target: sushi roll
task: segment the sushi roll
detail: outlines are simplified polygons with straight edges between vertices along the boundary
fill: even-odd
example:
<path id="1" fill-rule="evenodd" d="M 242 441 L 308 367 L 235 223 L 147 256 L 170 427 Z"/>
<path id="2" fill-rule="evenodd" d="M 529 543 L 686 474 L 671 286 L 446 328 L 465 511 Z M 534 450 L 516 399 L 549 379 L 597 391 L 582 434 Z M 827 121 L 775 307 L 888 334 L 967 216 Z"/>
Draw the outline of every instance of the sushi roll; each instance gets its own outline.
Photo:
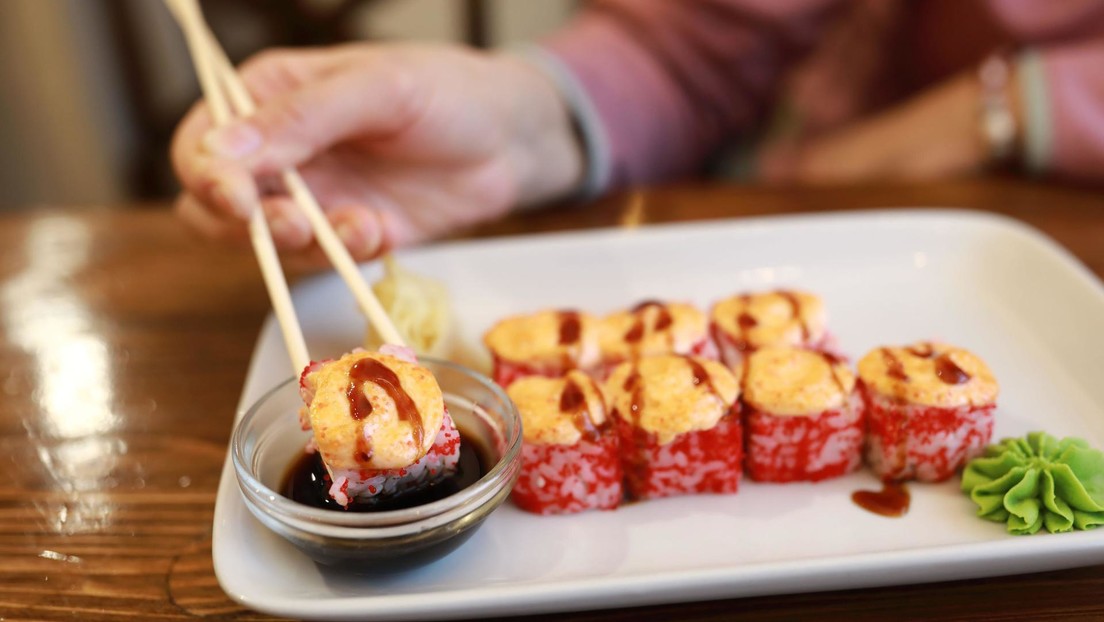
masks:
<path id="1" fill-rule="evenodd" d="M 319 453 L 330 479 L 329 496 L 346 509 L 353 503 L 368 504 L 389 499 L 431 485 L 448 477 L 456 471 L 460 448 L 460 436 L 445 406 L 441 389 L 432 374 L 404 353 L 387 354 L 360 350 L 347 354 L 336 360 L 313 363 L 304 370 L 300 379 L 300 390 L 305 405 L 300 412 L 301 425 L 314 432 L 310 447 Z"/>
<path id="2" fill-rule="evenodd" d="M 743 383 L 743 400 L 746 406 L 747 466 L 749 475 L 755 480 L 769 482 L 818 481 L 842 475 L 859 467 L 862 461 L 863 427 L 863 406 L 853 373 L 837 359 L 825 354 L 792 347 L 771 346 L 759 349 L 748 356 Z"/>
<path id="3" fill-rule="evenodd" d="M 922 342 L 904 347 L 882 347 L 869 352 L 858 364 L 860 383 L 867 409 L 868 420 L 866 458 L 876 473 L 886 480 L 942 481 L 950 477 L 970 459 L 980 454 L 991 438 L 998 384 L 985 362 L 965 349 L 943 344 Z"/>
<path id="4" fill-rule="evenodd" d="M 628 310 L 617 312 L 602 319 L 599 331 L 599 344 L 602 370 L 599 375 L 604 377 L 615 367 L 626 361 L 632 361 L 650 356 L 670 354 L 690 355 L 713 360 L 717 359 L 716 348 L 709 337 L 706 317 L 701 311 L 691 305 L 683 303 L 663 303 L 655 301 L 645 301 Z"/>
<path id="5" fill-rule="evenodd" d="M 546 310 L 531 314 L 510 317 L 496 323 L 484 336 L 484 343 L 491 353 L 493 361 L 492 377 L 501 387 L 507 387 L 519 378 L 530 376 L 558 377 L 573 369 L 590 370 L 598 363 L 598 321 L 590 314 L 568 310 Z"/>
<path id="6" fill-rule="evenodd" d="M 738 402 L 738 382 L 729 369 L 715 361 L 690 356 L 662 355 L 623 364 L 616 368 L 606 382 L 606 393 L 618 432 L 627 493 L 636 500 L 696 493 L 736 493 L 742 470 L 742 435 Z"/>
<path id="7" fill-rule="evenodd" d="M 591 509 L 615 509 L 622 499 L 622 470 L 619 458 L 617 436 L 612 426 L 601 390 L 592 378 L 579 371 L 569 371 L 565 377 L 556 379 L 532 376 L 514 381 L 507 392 L 522 416 L 524 438 L 521 473 L 512 493 L 513 500 L 521 509 L 540 514 L 573 513 Z"/>
<path id="8" fill-rule="evenodd" d="M 764 346 L 794 346 L 834 353 L 834 341 L 827 330 L 827 315 L 821 298 L 807 292 L 780 290 L 771 292 L 743 294 L 724 299 L 714 304 L 710 312 L 710 331 L 719 351 L 720 359 L 733 368 L 742 362 L 748 354 Z"/>

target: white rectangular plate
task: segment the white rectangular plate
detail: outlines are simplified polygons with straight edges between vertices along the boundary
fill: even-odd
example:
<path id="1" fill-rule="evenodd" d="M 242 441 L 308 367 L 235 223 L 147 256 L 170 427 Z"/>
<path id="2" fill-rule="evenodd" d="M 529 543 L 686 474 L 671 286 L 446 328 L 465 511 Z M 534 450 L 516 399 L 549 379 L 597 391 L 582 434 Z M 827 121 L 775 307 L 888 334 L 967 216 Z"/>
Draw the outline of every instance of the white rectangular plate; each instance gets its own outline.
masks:
<path id="1" fill-rule="evenodd" d="M 856 358 L 875 346 L 935 338 L 968 347 L 988 362 L 1001 383 L 995 438 L 1043 429 L 1058 436 L 1076 435 L 1104 448 L 1104 287 L 1063 249 L 1033 229 L 1005 218 L 960 211 L 895 211 L 738 220 L 542 236 L 442 245 L 402 255 L 410 269 L 440 278 L 450 286 L 463 338 L 473 345 L 496 319 L 546 307 L 572 307 L 603 313 L 649 298 L 692 301 L 702 306 L 746 289 L 803 288 L 823 296 L 842 348 Z M 291 617 L 341 619 L 411 619 L 520 614 L 907 583 L 1028 572 L 1104 562 L 1104 530 L 1013 538 L 1000 525 L 979 520 L 955 482 L 910 486 L 914 501 L 907 517 L 889 520 L 860 510 L 849 500 L 852 490 L 878 488 L 868 471 L 817 484 L 768 485 L 745 480 L 735 496 L 695 496 L 636 503 L 616 511 L 540 518 L 505 504 L 461 549 L 428 567 L 380 579 L 340 574 L 321 568 L 255 521 L 244 506 L 229 463 L 218 492 L 213 538 L 215 570 L 226 593 L 248 607 Z M 313 356 L 320 358 L 346 351 L 360 343 L 364 324 L 342 284 L 331 273 L 296 287 L 295 298 Z M 270 319 L 259 338 L 238 413 L 292 372 L 279 333 Z"/>

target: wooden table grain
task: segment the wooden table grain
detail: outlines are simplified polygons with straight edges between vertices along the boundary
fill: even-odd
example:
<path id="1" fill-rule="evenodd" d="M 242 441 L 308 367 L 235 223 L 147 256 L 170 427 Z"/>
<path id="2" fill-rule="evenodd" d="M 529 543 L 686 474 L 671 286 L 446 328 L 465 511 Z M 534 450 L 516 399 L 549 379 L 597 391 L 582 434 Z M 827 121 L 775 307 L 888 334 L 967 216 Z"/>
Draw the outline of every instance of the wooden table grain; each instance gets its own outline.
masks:
<path id="1" fill-rule="evenodd" d="M 98 208 L 41 208 L 0 218 L 0 557 L 0 619 L 73 620 L 270 619 L 237 606 L 219 588 L 211 565 L 211 529 L 215 496 L 235 407 L 268 301 L 250 251 L 215 247 L 194 238 L 161 206 L 110 206 Z M 920 186 L 897 185 L 804 189 L 685 185 L 628 192 L 591 205 L 519 215 L 462 235 L 479 237 L 645 223 L 906 206 L 965 207 L 1009 215 L 1037 227 L 1067 247 L 1098 276 L 1104 275 L 1104 195 L 1094 191 L 1005 178 Z M 933 619 L 1104 619 L 1104 565 L 1056 572 L 933 584 L 753 598 L 543 616 L 532 619 L 618 620 Z"/>

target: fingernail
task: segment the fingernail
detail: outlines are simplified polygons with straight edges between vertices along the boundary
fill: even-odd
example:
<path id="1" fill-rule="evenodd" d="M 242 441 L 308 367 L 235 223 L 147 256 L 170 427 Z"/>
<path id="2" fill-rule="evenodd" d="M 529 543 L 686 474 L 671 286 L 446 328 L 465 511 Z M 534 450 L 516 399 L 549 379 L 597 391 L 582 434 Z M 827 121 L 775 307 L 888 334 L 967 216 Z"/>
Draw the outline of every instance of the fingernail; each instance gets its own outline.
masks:
<path id="1" fill-rule="evenodd" d="M 251 217 L 251 209 L 249 203 L 242 194 L 234 189 L 233 185 L 226 182 L 218 182 L 212 191 L 216 201 L 220 201 L 223 205 L 228 207 L 234 214 L 244 219 Z"/>
<path id="2" fill-rule="evenodd" d="M 379 244 L 378 237 L 374 232 L 373 228 L 363 223 L 355 224 L 344 222 L 335 226 L 335 231 L 352 255 L 359 260 L 364 260 L 375 256 L 379 250 Z"/>
<path id="3" fill-rule="evenodd" d="M 275 216 L 269 220 L 269 229 L 274 237 L 284 240 L 294 239 L 299 235 L 300 231 L 298 225 L 289 219 L 283 216 Z"/>
<path id="4" fill-rule="evenodd" d="M 212 129 L 205 135 L 203 142 L 205 149 L 210 153 L 214 155 L 232 159 L 239 159 L 247 156 L 258 150 L 262 143 L 262 135 L 256 128 L 247 123 L 236 123 L 224 127 Z"/>
<path id="5" fill-rule="evenodd" d="M 359 253 L 363 244 L 363 236 L 351 225 L 347 223 L 340 223 L 335 228 L 335 232 L 349 250 L 355 254 Z"/>

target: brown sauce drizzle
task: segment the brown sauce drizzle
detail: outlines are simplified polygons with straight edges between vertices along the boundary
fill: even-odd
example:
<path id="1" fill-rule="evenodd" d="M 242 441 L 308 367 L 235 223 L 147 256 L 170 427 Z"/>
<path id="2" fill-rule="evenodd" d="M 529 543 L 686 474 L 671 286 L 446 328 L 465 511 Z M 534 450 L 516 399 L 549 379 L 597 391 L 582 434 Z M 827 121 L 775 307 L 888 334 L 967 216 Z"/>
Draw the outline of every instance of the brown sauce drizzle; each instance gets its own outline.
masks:
<path id="1" fill-rule="evenodd" d="M 639 371 L 635 365 L 631 369 L 622 386 L 623 390 L 631 393 L 629 418 L 638 425 L 641 416 L 643 405 L 643 388 Z"/>
<path id="2" fill-rule="evenodd" d="M 672 325 L 673 317 L 666 305 L 658 301 L 652 300 L 646 300 L 638 304 L 629 311 L 635 316 L 633 324 L 624 336 L 624 340 L 630 344 L 637 345 L 643 338 L 646 330 L 643 312 L 650 307 L 655 307 L 658 311 L 652 329 L 656 332 L 664 331 Z"/>
<path id="3" fill-rule="evenodd" d="M 948 353 L 944 353 L 935 360 L 935 372 L 937 377 L 946 384 L 954 385 L 963 384 L 970 380 L 971 376 L 954 363 L 950 358 Z"/>
<path id="4" fill-rule="evenodd" d="M 903 516 L 907 513 L 910 506 L 910 495 L 904 483 L 898 482 L 883 482 L 882 489 L 878 491 L 862 490 L 853 492 L 851 496 L 853 502 L 860 507 L 870 512 L 883 516 L 896 518 Z"/>
<path id="5" fill-rule="evenodd" d="M 581 331 L 581 323 L 579 313 L 575 311 L 564 311 L 560 313 L 559 342 L 560 345 L 570 345 L 579 342 Z"/>
<path id="6" fill-rule="evenodd" d="M 638 318 L 628 332 L 624 336 L 625 341 L 629 343 L 637 343 L 642 340 L 644 332 L 644 324 L 642 319 Z"/>
<path id="7" fill-rule="evenodd" d="M 819 351 L 815 353 L 819 355 L 825 360 L 829 366 L 829 371 L 832 378 L 837 387 L 844 396 L 846 396 L 848 392 L 844 384 L 838 376 L 836 366 L 842 362 L 841 358 L 831 353 Z"/>
<path id="8" fill-rule="evenodd" d="M 723 401 L 719 393 L 716 389 L 711 377 L 708 372 L 700 362 L 690 357 L 683 357 L 691 368 L 693 380 L 695 386 L 702 386 L 712 395 L 717 397 Z"/>
<path id="9" fill-rule="evenodd" d="M 654 327 L 656 331 L 664 330 L 672 324 L 673 320 L 669 310 L 664 303 L 656 300 L 647 300 L 639 303 L 631 309 L 631 313 L 638 314 L 650 307 L 654 307 L 658 309 L 658 315 Z"/>
<path id="10" fill-rule="evenodd" d="M 372 455 L 372 451 L 363 435 L 363 420 L 373 412 L 371 403 L 360 386 L 365 382 L 372 382 L 384 390 L 394 401 L 399 419 L 410 423 L 412 440 L 416 447 L 421 447 L 424 435 L 423 422 L 417 407 L 410 395 L 402 388 L 400 380 L 395 372 L 379 361 L 371 358 L 365 358 L 356 362 L 349 371 L 349 383 L 346 393 L 350 406 L 350 416 L 360 423 L 357 427 L 357 450 L 354 456 L 358 463 L 368 462 Z"/>
<path id="11" fill-rule="evenodd" d="M 801 330 L 802 338 L 803 342 L 807 342 L 810 337 L 810 331 L 801 314 L 801 304 L 799 299 L 793 292 L 781 290 L 775 293 L 783 298 L 790 304 L 792 319 L 797 320 Z"/>
<path id="12" fill-rule="evenodd" d="M 750 343 L 746 336 L 746 331 L 750 330 L 758 325 L 758 320 L 747 311 L 746 308 L 750 303 L 751 298 L 749 294 L 741 294 L 739 299 L 745 309 L 739 313 L 736 320 L 736 326 L 739 333 L 734 340 L 734 345 L 739 352 L 747 354 L 754 349 Z"/>
<path id="13" fill-rule="evenodd" d="M 565 388 L 561 394 L 559 406 L 561 412 L 572 415 L 574 424 L 585 440 L 596 441 L 600 436 L 600 430 L 594 423 L 588 408 L 585 394 L 580 386 L 572 379 L 568 379 Z"/>
<path id="14" fill-rule="evenodd" d="M 747 330 L 757 326 L 758 322 L 755 318 L 745 311 L 742 311 L 737 318 L 737 326 L 742 330 Z"/>
<path id="15" fill-rule="evenodd" d="M 913 355 L 920 358 L 931 358 L 934 353 L 934 349 L 931 343 L 923 343 L 918 346 L 914 345 L 905 349 Z"/>
<path id="16" fill-rule="evenodd" d="M 887 375 L 892 378 L 905 382 L 910 380 L 904 369 L 902 362 L 887 348 L 882 348 L 881 352 L 887 367 Z"/>
<path id="17" fill-rule="evenodd" d="M 934 364 L 936 377 L 946 384 L 953 385 L 965 384 L 972 377 L 951 360 L 949 353 L 945 352 L 935 358 Z M 905 373 L 901 361 L 890 352 L 888 348 L 883 348 L 882 352 L 887 366 L 887 375 L 898 380 L 908 381 L 908 377 Z M 931 359 L 936 354 L 935 349 L 931 343 L 924 343 L 906 348 L 907 352 L 919 358 Z"/>

